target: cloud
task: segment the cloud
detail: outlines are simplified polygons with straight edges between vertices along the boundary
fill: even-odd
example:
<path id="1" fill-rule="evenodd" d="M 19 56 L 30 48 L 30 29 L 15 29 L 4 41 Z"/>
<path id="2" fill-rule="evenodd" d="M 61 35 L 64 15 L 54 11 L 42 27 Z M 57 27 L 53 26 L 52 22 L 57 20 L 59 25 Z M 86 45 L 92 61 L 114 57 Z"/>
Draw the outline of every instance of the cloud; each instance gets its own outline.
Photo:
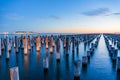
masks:
<path id="1" fill-rule="evenodd" d="M 62 18 L 59 16 L 54 15 L 50 15 L 49 18 L 56 19 L 58 20 Z"/>
<path id="2" fill-rule="evenodd" d="M 41 20 L 52 19 L 59 20 L 62 18 L 59 16 L 54 15 L 50 15 L 48 16 L 42 16 L 38 18 Z"/>
<path id="3" fill-rule="evenodd" d="M 114 15 L 120 15 L 120 12 L 115 12 L 117 13 L 111 13 Z"/>
<path id="4" fill-rule="evenodd" d="M 15 20 L 19 20 L 25 17 L 23 16 L 21 16 L 15 13 L 11 13 L 13 14 L 6 14 L 5 17 L 9 19 Z"/>
<path id="5" fill-rule="evenodd" d="M 120 16 L 120 12 L 113 12 L 115 13 L 106 14 L 105 16 Z"/>
<path id="6" fill-rule="evenodd" d="M 84 12 L 82 14 L 86 16 L 96 16 L 105 15 L 110 12 L 109 8 L 99 8 L 97 9 L 96 9 Z"/>

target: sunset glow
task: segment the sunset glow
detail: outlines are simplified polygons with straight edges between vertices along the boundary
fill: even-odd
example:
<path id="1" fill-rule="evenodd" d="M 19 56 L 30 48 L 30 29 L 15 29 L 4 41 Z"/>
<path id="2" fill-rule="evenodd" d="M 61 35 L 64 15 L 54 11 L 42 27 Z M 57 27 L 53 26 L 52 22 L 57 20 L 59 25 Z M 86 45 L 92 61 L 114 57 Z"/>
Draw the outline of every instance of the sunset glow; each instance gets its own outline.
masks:
<path id="1" fill-rule="evenodd" d="M 37 1 L 31 0 L 19 0 L 21 1 L 15 0 L 17 1 L 11 0 L 10 1 L 4 0 L 0 0 L 0 24 L 0 32 L 4 32 L 23 31 L 31 31 L 43 33 L 97 33 L 116 33 L 120 32 L 120 9 L 119 11 L 120 5 L 120 1 L 118 0 L 41 0 Z"/>

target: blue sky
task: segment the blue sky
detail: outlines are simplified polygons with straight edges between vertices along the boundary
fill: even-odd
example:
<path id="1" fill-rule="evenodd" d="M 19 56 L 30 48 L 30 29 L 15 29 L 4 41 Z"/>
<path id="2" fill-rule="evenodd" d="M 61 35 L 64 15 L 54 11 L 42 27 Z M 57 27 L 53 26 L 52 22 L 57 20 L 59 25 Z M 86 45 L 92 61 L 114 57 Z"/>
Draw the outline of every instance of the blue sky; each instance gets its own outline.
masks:
<path id="1" fill-rule="evenodd" d="M 119 32 L 120 30 L 120 0 L 0 0 L 0 32 L 6 31 L 10 32 L 15 31 L 26 31 L 45 32 L 53 32 L 57 33 L 62 32 L 74 33 L 93 32 Z"/>

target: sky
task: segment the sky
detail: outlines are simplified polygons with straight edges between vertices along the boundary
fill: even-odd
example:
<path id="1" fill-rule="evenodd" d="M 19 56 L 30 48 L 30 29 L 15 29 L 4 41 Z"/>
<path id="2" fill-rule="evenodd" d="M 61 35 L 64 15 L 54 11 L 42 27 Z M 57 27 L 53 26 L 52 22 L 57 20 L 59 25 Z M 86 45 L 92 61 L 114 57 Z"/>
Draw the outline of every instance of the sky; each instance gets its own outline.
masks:
<path id="1" fill-rule="evenodd" d="M 30 31 L 44 33 L 97 33 L 97 32 L 101 33 L 105 32 L 106 34 L 107 32 L 112 33 L 120 32 L 120 0 L 0 0 L 0 32 L 5 32 L 24 31 Z"/>

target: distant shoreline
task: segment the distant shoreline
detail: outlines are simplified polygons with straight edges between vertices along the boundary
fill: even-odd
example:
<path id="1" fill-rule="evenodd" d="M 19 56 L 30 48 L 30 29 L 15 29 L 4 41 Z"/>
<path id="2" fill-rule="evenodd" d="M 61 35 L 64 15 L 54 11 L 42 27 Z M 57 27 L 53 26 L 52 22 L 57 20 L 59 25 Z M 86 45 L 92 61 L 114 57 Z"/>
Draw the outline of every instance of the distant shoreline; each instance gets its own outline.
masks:
<path id="1" fill-rule="evenodd" d="M 35 34 L 48 35 L 49 34 L 50 35 L 54 34 L 55 35 L 67 35 L 80 34 L 120 34 L 120 33 L 115 32 L 113 33 L 98 33 L 100 32 L 96 33 L 86 33 L 88 32 L 84 33 L 66 33 L 68 32 L 64 33 L 55 33 L 49 32 L 45 32 L 41 33 L 43 32 L 39 32 L 25 31 L 18 31 L 14 32 L 0 32 L 0 35 L 15 34 L 17 35 L 18 34 L 20 35 L 24 34 L 22 35 L 27 34 Z"/>

